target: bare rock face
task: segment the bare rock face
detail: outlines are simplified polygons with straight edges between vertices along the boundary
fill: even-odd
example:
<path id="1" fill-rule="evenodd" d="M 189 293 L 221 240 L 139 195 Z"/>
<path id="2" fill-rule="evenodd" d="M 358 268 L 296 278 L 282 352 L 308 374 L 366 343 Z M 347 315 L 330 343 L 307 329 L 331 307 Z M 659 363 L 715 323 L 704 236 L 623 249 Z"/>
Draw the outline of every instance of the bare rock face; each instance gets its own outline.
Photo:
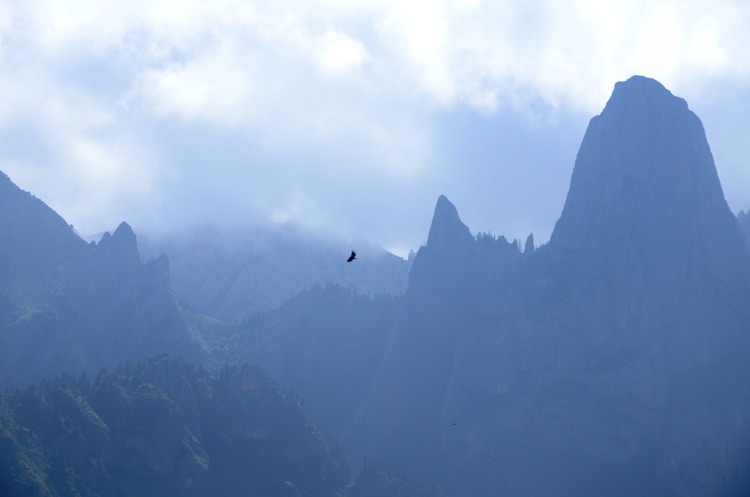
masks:
<path id="1" fill-rule="evenodd" d="M 394 327 L 392 342 L 356 429 L 373 435 L 376 456 L 401 462 L 406 470 L 420 472 L 468 495 L 718 495 L 749 475 L 750 403 L 741 384 L 750 376 L 746 358 L 750 343 L 748 251 L 737 220 L 727 207 L 702 125 L 685 103 L 652 79 L 634 77 L 617 85 L 603 112 L 590 123 L 578 155 L 566 203 L 549 244 L 521 254 L 516 245 L 478 237 L 471 241 L 441 198 L 437 211 L 454 221 L 433 222 L 435 233 L 415 258 L 401 320 Z"/>
<path id="2" fill-rule="evenodd" d="M 726 203 L 702 124 L 683 99 L 674 96 L 656 80 L 635 76 L 624 82 L 618 83 L 603 112 L 591 120 L 578 154 L 565 207 L 552 235 L 551 245 L 568 251 L 593 271 L 605 272 L 625 270 L 637 277 L 649 279 L 649 284 L 665 291 L 678 291 L 688 280 L 707 279 L 728 283 L 747 276 L 747 268 L 742 266 L 742 245 L 736 221 Z"/>
<path id="3" fill-rule="evenodd" d="M 518 244 L 486 235 L 474 237 L 460 218 L 455 206 L 442 194 L 437 201 L 427 243 L 416 254 L 409 278 L 409 285 L 403 299 L 403 310 L 395 324 L 378 373 L 368 396 L 362 404 L 346 431 L 347 445 L 353 455 L 370 456 L 402 465 L 419 476 L 433 478 L 431 472 L 441 464 L 441 434 L 445 419 L 445 395 L 454 374 L 456 348 L 467 326 L 467 311 L 477 299 L 485 298 L 477 289 L 486 287 L 488 281 L 501 279 L 521 256 Z"/>
<path id="4" fill-rule="evenodd" d="M 736 313 L 750 280 L 750 263 L 738 222 L 726 204 L 702 124 L 683 99 L 674 96 L 657 81 L 637 76 L 617 84 L 603 112 L 591 120 L 578 154 L 565 207 L 553 233 L 549 246 L 570 268 L 571 291 L 578 293 L 576 306 L 586 315 L 598 314 L 597 327 L 589 338 L 610 343 L 621 339 L 642 351 L 664 346 L 669 369 L 677 370 L 694 362 L 710 361 L 734 347 L 744 334 Z M 706 344 L 706 336 L 711 328 L 722 329 Z"/>

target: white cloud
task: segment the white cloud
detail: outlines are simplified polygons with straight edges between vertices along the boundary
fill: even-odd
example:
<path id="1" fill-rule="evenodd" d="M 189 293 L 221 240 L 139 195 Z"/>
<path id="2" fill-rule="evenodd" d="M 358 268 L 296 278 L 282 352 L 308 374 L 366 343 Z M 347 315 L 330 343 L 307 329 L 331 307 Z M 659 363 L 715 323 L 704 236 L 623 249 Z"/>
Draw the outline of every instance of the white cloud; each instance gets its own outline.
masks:
<path id="1" fill-rule="evenodd" d="M 253 84 L 251 76 L 229 47 L 219 47 L 218 50 L 202 53 L 185 62 L 173 62 L 159 68 L 149 67 L 137 76 L 131 92 L 124 101 L 127 107 L 133 105 L 162 117 L 176 116 L 185 120 L 205 120 L 220 124 L 232 124 L 243 120 L 246 109 L 254 104 L 251 97 Z"/>
<path id="2" fill-rule="evenodd" d="M 316 38 L 317 44 L 317 49 L 316 53 L 319 65 L 324 73 L 331 76 L 336 76 L 348 73 L 361 67 L 368 57 L 367 51 L 361 42 L 351 37 L 344 33 L 334 30 L 328 30 Z"/>
<path id="3" fill-rule="evenodd" d="M 735 0 L 507 1 L 470 0 L 262 1 L 140 0 L 121 1 L 37 0 L 0 2 L 0 127 L 28 120 L 43 134 L 51 162 L 30 164 L 0 151 L 0 161 L 15 169 L 34 167 L 55 180 L 55 188 L 39 175 L 33 188 L 41 196 L 67 206 L 82 220 L 87 208 L 113 217 L 118 205 L 163 187 L 164 177 L 180 166 L 172 158 L 183 144 L 160 132 L 161 124 L 199 126 L 235 133 L 236 165 L 216 164 L 214 174 L 257 176 L 270 186 L 254 192 L 276 219 L 316 212 L 314 219 L 327 218 L 316 203 L 325 193 L 303 196 L 283 191 L 288 177 L 301 177 L 318 188 L 371 188 L 372 184 L 416 185 L 435 173 L 460 175 L 462 165 L 444 165 L 434 151 L 433 121 L 454 109 L 487 115 L 521 114 L 528 122 L 541 122 L 561 111 L 589 116 L 600 111 L 616 82 L 637 73 L 657 78 L 677 94 L 695 100 L 717 82 L 745 83 L 749 80 L 750 5 Z M 262 148 L 263 164 L 246 159 Z"/>
<path id="4" fill-rule="evenodd" d="M 209 64 L 223 63 L 204 59 L 211 55 L 223 56 L 216 48 L 234 44 L 236 52 L 265 51 L 285 59 L 290 74 L 305 73 L 310 55 L 326 76 L 347 74 L 361 67 L 367 60 L 376 59 L 381 70 L 368 73 L 376 86 L 380 78 L 403 78 L 405 86 L 414 85 L 441 105 L 463 104 L 491 110 L 533 93 L 554 106 L 565 101 L 588 112 L 600 105 L 615 81 L 638 72 L 664 79 L 666 84 L 689 85 L 689 81 L 721 77 L 749 77 L 750 62 L 743 52 L 750 43 L 747 27 L 749 6 L 732 0 L 584 1 L 563 3 L 546 0 L 519 2 L 445 1 L 378 2 L 298 1 L 262 2 L 136 1 L 120 2 L 33 0 L 18 8 L 30 29 L 26 40 L 45 52 L 58 54 L 73 51 L 124 52 L 139 50 L 135 78 L 158 77 L 160 83 L 172 87 L 176 77 L 194 78 Z M 255 78 L 281 78 L 261 67 L 240 67 Z M 7 31 L 10 7 L 0 8 L 0 32 Z M 185 114 L 198 115 L 196 102 L 184 97 Z M 357 36 L 369 30 L 367 42 Z M 150 66 L 159 60 L 166 63 L 156 67 Z M 268 61 L 262 57 L 256 59 L 261 65 Z"/>

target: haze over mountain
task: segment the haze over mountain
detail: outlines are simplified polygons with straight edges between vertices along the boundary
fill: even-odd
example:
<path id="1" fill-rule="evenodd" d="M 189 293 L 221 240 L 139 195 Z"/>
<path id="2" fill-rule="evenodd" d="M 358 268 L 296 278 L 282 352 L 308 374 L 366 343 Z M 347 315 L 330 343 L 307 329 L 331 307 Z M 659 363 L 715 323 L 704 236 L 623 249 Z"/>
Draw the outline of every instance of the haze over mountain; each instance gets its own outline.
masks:
<path id="1" fill-rule="evenodd" d="M 168 263 L 163 256 L 143 265 L 139 260 L 136 238 L 130 227 L 124 222 L 112 234 L 106 233 L 98 243 L 85 243 L 59 215 L 38 199 L 16 187 L 4 173 L 0 173 L 0 309 L 0 384 L 21 384 L 65 372 L 76 375 L 85 370 L 91 374 L 103 367 L 112 367 L 126 360 L 136 360 L 158 353 L 168 352 L 199 360 L 203 358 L 203 351 L 191 335 L 179 311 L 170 286 Z"/>
<path id="2" fill-rule="evenodd" d="M 164 254 L 169 258 L 172 285 L 179 299 L 203 313 L 223 320 L 237 321 L 262 311 L 267 311 L 277 307 L 300 292 L 317 284 L 322 285 L 333 283 L 369 295 L 400 295 L 405 289 L 411 263 L 373 244 L 361 241 L 351 245 L 344 240 L 286 226 L 237 232 L 223 231 L 207 225 L 180 233 L 142 241 L 141 248 L 145 260 Z M 352 246 L 360 254 L 356 265 L 342 265 Z"/>
<path id="3" fill-rule="evenodd" d="M 618 85 L 602 113 L 592 119 L 578 154 L 567 201 L 549 244 L 528 255 L 501 239 L 473 238 L 445 197 L 438 200 L 428 242 L 416 255 L 402 312 L 372 390 L 349 428 L 350 446 L 465 490 L 471 495 L 596 495 L 716 495 L 737 472 L 747 476 L 749 432 L 739 420 L 750 415 L 750 399 L 740 393 L 750 373 L 747 359 L 750 331 L 748 252 L 737 221 L 726 205 L 701 123 L 685 103 L 652 79 L 634 77 Z"/>
<path id="4" fill-rule="evenodd" d="M 414 485 L 381 468 L 380 463 L 465 497 L 496 495 L 613 495 L 746 496 L 750 487 L 750 401 L 746 386 L 750 373 L 750 244 L 742 234 L 748 214 L 733 215 L 727 205 L 701 122 L 683 101 L 654 80 L 638 76 L 617 84 L 603 111 L 591 120 L 578 153 L 564 207 L 548 244 L 536 247 L 531 234 L 525 244 L 486 234 L 473 235 L 447 196 L 438 197 L 426 243 L 409 262 L 390 257 L 366 267 L 366 249 L 351 266 L 344 263 L 348 250 L 315 245 L 307 254 L 297 239 L 267 238 L 224 240 L 214 230 L 149 245 L 146 259 L 167 248 L 172 254 L 141 264 L 135 236 L 127 224 L 88 245 L 50 208 L 0 175 L 0 381 L 18 385 L 65 370 L 73 373 L 168 351 L 210 366 L 253 362 L 302 399 L 282 393 L 257 369 L 239 367 L 214 376 L 175 359 L 158 359 L 93 381 L 111 395 L 95 406 L 84 382 L 65 378 L 4 397 L 0 412 L 0 456 L 27 473 L 93 490 L 137 479 L 143 492 L 208 489 L 220 473 L 244 488 L 267 488 L 271 495 L 442 495 L 431 485 Z M 241 429 L 255 415 L 265 422 L 280 417 L 298 427 L 278 442 L 282 452 L 255 453 L 270 432 Z M 125 422 L 120 414 L 143 408 L 162 429 L 146 431 L 144 421 Z M 343 456 L 362 472 L 353 486 L 341 485 Z M 249 461 L 268 466 L 268 480 L 242 470 Z M 37 425 L 26 425 L 24 406 L 41 406 Z M 87 401 L 113 437 L 101 445 L 101 423 L 85 408 Z M 205 422 L 224 440 L 218 447 L 210 441 Z M 343 454 L 330 451 L 323 434 L 339 442 Z M 168 257 L 174 261 L 180 283 L 171 283 Z M 269 394 L 262 403 L 252 394 L 260 383 Z M 81 458 L 80 436 L 91 443 L 87 458 Z M 188 391 L 206 401 L 195 410 Z M 403 295 L 403 274 L 411 266 Z"/>

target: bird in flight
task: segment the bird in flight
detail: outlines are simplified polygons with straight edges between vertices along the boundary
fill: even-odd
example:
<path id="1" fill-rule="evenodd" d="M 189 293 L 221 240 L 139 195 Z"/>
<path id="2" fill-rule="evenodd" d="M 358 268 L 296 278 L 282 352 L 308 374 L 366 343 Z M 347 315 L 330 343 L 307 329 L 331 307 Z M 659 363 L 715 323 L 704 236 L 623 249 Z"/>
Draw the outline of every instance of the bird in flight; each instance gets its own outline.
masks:
<path id="1" fill-rule="evenodd" d="M 351 254 L 347 260 L 347 262 L 351 262 L 356 259 L 356 252 L 352 250 Z"/>

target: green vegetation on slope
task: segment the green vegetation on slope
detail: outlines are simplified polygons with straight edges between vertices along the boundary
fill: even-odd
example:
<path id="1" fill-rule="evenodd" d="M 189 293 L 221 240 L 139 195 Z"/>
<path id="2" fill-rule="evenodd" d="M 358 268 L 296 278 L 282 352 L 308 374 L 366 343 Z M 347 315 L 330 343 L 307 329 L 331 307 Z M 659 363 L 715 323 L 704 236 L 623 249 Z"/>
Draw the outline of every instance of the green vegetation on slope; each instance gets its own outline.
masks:
<path id="1" fill-rule="evenodd" d="M 304 412 L 297 398 L 282 391 L 255 367 L 226 368 L 214 377 L 204 370 L 172 357 L 161 357 L 111 372 L 101 372 L 91 384 L 84 375 L 76 381 L 68 375 L 21 390 L 9 391 L 0 397 L 0 496 L 185 496 L 200 495 L 333 496 L 342 494 L 350 477 L 343 457 L 325 441 Z"/>

